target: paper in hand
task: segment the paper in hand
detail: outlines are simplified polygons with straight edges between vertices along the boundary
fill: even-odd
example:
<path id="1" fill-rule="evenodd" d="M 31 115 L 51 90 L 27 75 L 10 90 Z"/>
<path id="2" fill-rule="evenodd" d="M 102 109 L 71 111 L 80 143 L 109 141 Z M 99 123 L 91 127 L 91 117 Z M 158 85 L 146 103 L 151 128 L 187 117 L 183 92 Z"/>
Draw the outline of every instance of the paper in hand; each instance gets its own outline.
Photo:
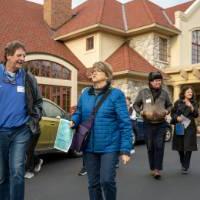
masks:
<path id="1" fill-rule="evenodd" d="M 183 124 L 185 129 L 188 127 L 191 121 L 191 120 L 183 115 L 180 116 L 182 119 L 181 123 Z"/>
<path id="2" fill-rule="evenodd" d="M 59 127 L 58 127 L 56 139 L 54 144 L 54 148 L 55 148 L 62 151 L 67 152 L 68 152 L 69 149 L 71 145 L 74 133 L 74 129 L 73 131 L 70 127 L 70 123 L 69 121 L 64 119 L 60 119 Z"/>

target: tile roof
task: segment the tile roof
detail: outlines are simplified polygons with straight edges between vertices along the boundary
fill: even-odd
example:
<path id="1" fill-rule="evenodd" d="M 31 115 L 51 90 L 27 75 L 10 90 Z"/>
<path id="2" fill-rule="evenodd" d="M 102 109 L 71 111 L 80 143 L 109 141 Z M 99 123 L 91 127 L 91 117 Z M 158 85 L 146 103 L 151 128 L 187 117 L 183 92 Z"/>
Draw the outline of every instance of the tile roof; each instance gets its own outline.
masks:
<path id="1" fill-rule="evenodd" d="M 79 69 L 79 80 L 83 81 L 86 80 L 84 73 L 85 73 L 85 68 L 83 64 L 79 60 L 64 44 L 53 40 L 53 33 L 46 24 L 43 19 L 43 8 L 41 5 L 23 0 L 1 0 L 0 13 L 1 18 L 0 23 L 0 59 L 4 58 L 3 57 L 3 51 L 5 46 L 7 42 L 14 40 L 19 40 L 23 42 L 26 46 L 28 53 L 45 53 L 54 55 L 59 57 L 67 61 L 77 68 Z"/>
<path id="2" fill-rule="evenodd" d="M 74 14 L 72 18 L 59 29 L 56 32 L 54 36 L 55 38 L 59 38 L 59 37 L 84 28 L 89 27 L 93 25 L 99 25 L 99 24 L 108 26 L 119 30 L 124 31 L 137 28 L 142 27 L 147 25 L 156 24 L 175 30 L 177 30 L 168 20 L 164 13 L 164 9 L 153 3 L 148 0 L 133 0 L 125 4 L 120 3 L 116 0 L 88 0 L 77 7 L 73 11 Z M 127 23 L 128 27 L 125 27 Z"/>
<path id="3" fill-rule="evenodd" d="M 57 31 L 55 35 L 55 37 L 56 37 L 70 33 L 77 30 L 97 24 L 101 24 L 116 28 L 123 30 L 124 29 L 124 25 L 122 15 L 121 3 L 115 0 L 88 0 L 82 4 L 74 9 L 73 11 L 74 15 L 71 20 L 70 20 L 64 25 L 59 29 Z"/>
<path id="4" fill-rule="evenodd" d="M 156 24 L 172 29 L 176 29 L 170 22 L 165 15 L 165 11 L 170 19 L 174 22 L 174 12 L 178 10 L 185 11 L 194 1 L 179 5 L 166 9 L 164 9 L 153 3 L 147 0 L 133 0 L 125 4 L 122 4 L 116 0 L 88 0 L 73 10 L 74 15 L 71 20 L 64 24 L 61 28 L 57 30 L 56 34 L 50 29 L 43 19 L 43 8 L 41 5 L 23 0 L 1 0 L 0 13 L 1 17 L 0 24 L 0 58 L 3 58 L 3 49 L 6 43 L 12 40 L 20 40 L 24 42 L 27 48 L 30 53 L 45 53 L 57 56 L 67 61 L 79 69 L 79 74 L 78 76 L 80 81 L 87 81 L 86 76 L 85 78 L 86 69 L 80 61 L 64 44 L 53 39 L 55 35 L 59 36 L 91 26 L 101 24 L 124 31 L 139 28 L 147 25 Z M 126 44 L 124 44 L 118 49 L 106 60 L 113 65 L 115 72 L 127 70 L 139 72 L 148 72 L 156 69 L 136 52 Z"/>
<path id="5" fill-rule="evenodd" d="M 126 42 L 120 46 L 110 57 L 106 59 L 106 63 L 107 62 L 112 65 L 114 73 L 115 72 L 124 71 L 126 70 L 134 72 L 147 73 L 151 72 L 152 71 L 157 71 L 159 70 L 154 67 L 146 60 L 139 54 L 134 50 L 130 47 L 129 46 Z"/>
<path id="6" fill-rule="evenodd" d="M 195 0 L 194 0 L 181 4 L 177 5 L 166 9 L 166 12 L 169 17 L 174 24 L 175 22 L 175 13 L 176 11 L 180 11 L 184 12 L 185 11 L 193 4 Z"/>
<path id="7" fill-rule="evenodd" d="M 135 1 L 131 1 L 125 4 L 126 10 L 127 19 L 128 25 L 129 30 L 132 29 L 138 28 L 144 26 L 150 25 L 155 23 L 156 24 L 169 28 L 174 29 L 176 29 L 167 19 L 164 13 L 164 9 L 150 1 L 146 0 L 133 0 Z"/>

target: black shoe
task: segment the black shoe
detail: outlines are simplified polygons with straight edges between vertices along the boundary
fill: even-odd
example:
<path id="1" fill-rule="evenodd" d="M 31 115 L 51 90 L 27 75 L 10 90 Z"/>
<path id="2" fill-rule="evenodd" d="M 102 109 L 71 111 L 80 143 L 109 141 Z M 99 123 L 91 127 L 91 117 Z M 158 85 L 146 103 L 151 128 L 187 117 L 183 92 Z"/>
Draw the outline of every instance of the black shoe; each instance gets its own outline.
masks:
<path id="1" fill-rule="evenodd" d="M 188 174 L 188 169 L 184 168 L 182 168 L 181 171 L 182 174 Z"/>
<path id="2" fill-rule="evenodd" d="M 87 174 L 87 172 L 85 168 L 82 168 L 78 174 L 79 176 L 83 176 Z"/>
<path id="3" fill-rule="evenodd" d="M 157 180 L 160 180 L 161 179 L 161 175 L 160 174 L 156 174 L 155 176 L 154 174 L 154 178 Z"/>
<path id="4" fill-rule="evenodd" d="M 154 177 L 156 180 L 160 180 L 161 179 L 161 175 L 160 172 L 156 171 L 155 171 L 153 177 L 154 175 Z"/>

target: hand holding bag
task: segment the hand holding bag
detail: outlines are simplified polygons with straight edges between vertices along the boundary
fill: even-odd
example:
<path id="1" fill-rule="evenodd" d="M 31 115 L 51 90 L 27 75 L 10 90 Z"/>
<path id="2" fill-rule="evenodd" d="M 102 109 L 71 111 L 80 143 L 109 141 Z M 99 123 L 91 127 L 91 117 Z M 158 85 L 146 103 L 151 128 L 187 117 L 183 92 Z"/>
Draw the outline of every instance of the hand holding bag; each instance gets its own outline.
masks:
<path id="1" fill-rule="evenodd" d="M 70 148 L 74 150 L 79 152 L 82 151 L 83 147 L 86 145 L 87 139 L 90 133 L 90 131 L 92 127 L 95 117 L 95 115 L 102 104 L 109 94 L 110 94 L 111 90 L 112 89 L 108 89 L 104 94 L 103 96 L 100 100 L 97 105 L 93 110 L 88 120 L 85 121 L 80 124 L 79 125 L 74 134 L 71 147 Z"/>
<path id="2" fill-rule="evenodd" d="M 175 134 L 178 135 L 184 135 L 185 129 L 183 124 L 181 123 L 176 123 L 175 126 Z"/>

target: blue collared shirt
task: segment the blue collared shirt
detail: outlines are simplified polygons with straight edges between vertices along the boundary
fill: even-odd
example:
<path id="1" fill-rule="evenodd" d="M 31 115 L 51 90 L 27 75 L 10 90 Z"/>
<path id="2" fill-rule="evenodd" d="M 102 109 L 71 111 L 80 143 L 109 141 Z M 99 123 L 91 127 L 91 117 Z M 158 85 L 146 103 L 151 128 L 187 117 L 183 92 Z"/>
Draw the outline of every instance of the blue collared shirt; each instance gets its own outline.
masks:
<path id="1" fill-rule="evenodd" d="M 25 95 L 25 83 L 24 81 L 25 73 L 23 69 L 19 69 L 16 73 L 14 77 L 9 77 L 9 75 L 5 70 L 5 66 L 2 64 L 0 64 L 0 115 L 1 113 L 0 122 L 0 129 L 9 128 L 19 127 L 27 122 L 29 118 L 27 111 L 27 105 Z"/>

